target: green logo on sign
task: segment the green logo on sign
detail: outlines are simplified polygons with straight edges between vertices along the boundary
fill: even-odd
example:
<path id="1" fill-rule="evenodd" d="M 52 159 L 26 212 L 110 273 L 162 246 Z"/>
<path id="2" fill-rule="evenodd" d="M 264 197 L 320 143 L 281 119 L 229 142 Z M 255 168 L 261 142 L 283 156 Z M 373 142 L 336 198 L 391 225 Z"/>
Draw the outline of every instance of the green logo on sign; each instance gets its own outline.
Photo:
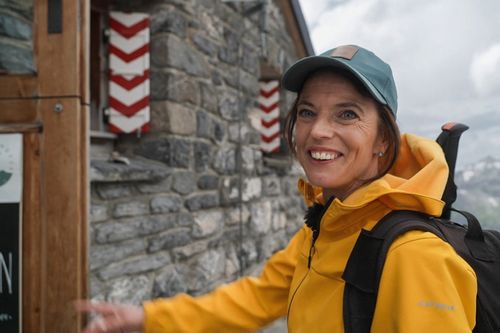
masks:
<path id="1" fill-rule="evenodd" d="M 9 173 L 2 170 L 1 172 L 0 170 L 0 186 L 2 186 L 7 183 L 10 179 L 12 175 L 12 173 Z"/>

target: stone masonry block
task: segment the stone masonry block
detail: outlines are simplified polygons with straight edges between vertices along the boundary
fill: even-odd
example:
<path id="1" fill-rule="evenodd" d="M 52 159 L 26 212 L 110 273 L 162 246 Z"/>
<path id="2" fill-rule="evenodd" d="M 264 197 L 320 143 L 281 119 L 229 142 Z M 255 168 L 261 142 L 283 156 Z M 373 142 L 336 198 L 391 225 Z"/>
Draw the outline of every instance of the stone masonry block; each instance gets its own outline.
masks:
<path id="1" fill-rule="evenodd" d="M 198 212 L 194 214 L 194 222 L 192 234 L 194 238 L 204 238 L 212 235 L 221 230 L 223 225 L 224 217 L 222 210 L 215 210 L 213 211 L 208 211 Z"/>
<path id="2" fill-rule="evenodd" d="M 197 186 L 196 183 L 196 177 L 195 173 L 191 172 L 187 172 L 181 171 L 182 172 L 177 172 L 173 174 L 173 180 L 172 189 L 178 193 L 183 195 L 191 193 L 195 191 Z"/>
<path id="3" fill-rule="evenodd" d="M 243 181 L 243 187 L 242 198 L 244 202 L 245 202 L 256 199 L 261 197 L 262 191 L 262 182 L 261 178 L 253 177 L 255 178 L 245 178 Z"/>
<path id="4" fill-rule="evenodd" d="M 162 196 L 157 196 L 152 198 L 150 203 L 151 211 L 155 214 L 161 214 L 168 213 L 177 212 L 181 209 L 182 205 L 182 200 L 179 196 L 175 195 L 166 195 Z"/>
<path id="5" fill-rule="evenodd" d="M 170 262 L 170 257 L 166 252 L 161 252 L 156 254 L 150 255 L 144 255 L 138 256 L 119 262 L 109 265 L 102 269 L 98 274 L 101 279 L 106 280 L 126 275 L 130 275 L 134 274 L 143 273 L 163 267 Z"/>
<path id="6" fill-rule="evenodd" d="M 113 217 L 116 218 L 131 216 L 145 215 L 145 214 L 149 213 L 149 208 L 146 203 L 137 201 L 131 202 L 124 202 L 116 204 L 113 210 Z"/>

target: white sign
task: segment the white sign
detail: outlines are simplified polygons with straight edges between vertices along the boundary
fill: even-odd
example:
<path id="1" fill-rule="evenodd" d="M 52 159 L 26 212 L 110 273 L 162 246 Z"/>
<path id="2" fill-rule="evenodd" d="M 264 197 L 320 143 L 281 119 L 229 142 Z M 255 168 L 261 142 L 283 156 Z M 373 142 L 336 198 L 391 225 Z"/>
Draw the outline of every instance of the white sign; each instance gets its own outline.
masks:
<path id="1" fill-rule="evenodd" d="M 22 192 L 22 156 L 23 158 L 22 150 L 22 134 L 0 134 L 0 203 L 17 203 L 21 202 Z"/>

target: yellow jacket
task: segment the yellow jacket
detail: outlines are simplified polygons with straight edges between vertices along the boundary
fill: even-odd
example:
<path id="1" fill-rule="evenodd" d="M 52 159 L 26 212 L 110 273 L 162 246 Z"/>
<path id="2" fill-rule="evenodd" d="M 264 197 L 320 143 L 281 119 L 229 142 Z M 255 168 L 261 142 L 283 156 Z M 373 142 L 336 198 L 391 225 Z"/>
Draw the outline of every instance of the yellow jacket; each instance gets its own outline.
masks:
<path id="1" fill-rule="evenodd" d="M 444 205 L 440 199 L 446 183 L 448 168 L 439 146 L 433 141 L 407 134 L 402 136 L 402 146 L 397 163 L 389 174 L 357 190 L 342 202 L 335 198 L 322 218 L 319 237 L 315 243 L 310 269 L 308 263 L 312 234 L 311 230 L 305 226 L 297 232 L 284 250 L 278 252 L 270 258 L 259 278 L 247 277 L 218 288 L 207 295 L 195 298 L 182 294 L 170 299 L 161 299 L 145 303 L 145 333 L 192 332 L 245 332 L 255 330 L 282 316 L 288 315 L 288 332 L 297 333 L 343 332 L 342 308 L 344 283 L 342 273 L 361 228 L 370 229 L 386 214 L 394 209 L 418 210 L 438 217 Z M 411 231 L 398 238 L 391 246 L 382 275 L 372 327 L 374 333 L 411 332 L 471 332 L 475 324 L 475 307 L 477 288 L 476 276 L 471 267 L 455 253 L 451 246 L 429 232 Z M 308 205 L 322 201 L 321 190 L 299 180 L 299 187 Z"/>

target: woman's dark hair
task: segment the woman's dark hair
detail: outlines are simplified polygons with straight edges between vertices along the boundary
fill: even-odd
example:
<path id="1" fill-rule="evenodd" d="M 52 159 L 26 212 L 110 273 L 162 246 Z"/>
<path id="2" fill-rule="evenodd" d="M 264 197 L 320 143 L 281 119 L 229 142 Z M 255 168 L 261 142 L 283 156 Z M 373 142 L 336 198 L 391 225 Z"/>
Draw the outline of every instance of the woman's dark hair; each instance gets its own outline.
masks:
<path id="1" fill-rule="evenodd" d="M 332 70 L 328 69 L 337 74 L 341 75 L 352 83 L 358 92 L 365 96 L 372 98 L 377 103 L 379 134 L 387 144 L 387 150 L 380 159 L 379 171 L 376 176 L 365 181 L 372 181 L 385 175 L 393 166 L 398 156 L 400 145 L 400 132 L 394 116 L 387 106 L 382 104 L 374 99 L 365 86 L 351 73 L 345 70 L 339 69 Z M 296 155 L 295 145 L 293 136 L 297 119 L 297 106 L 301 91 L 299 91 L 291 109 L 288 113 L 285 120 L 285 127 L 284 136 L 288 146 L 293 155 Z M 309 77 L 313 75 L 318 72 L 313 72 Z"/>

